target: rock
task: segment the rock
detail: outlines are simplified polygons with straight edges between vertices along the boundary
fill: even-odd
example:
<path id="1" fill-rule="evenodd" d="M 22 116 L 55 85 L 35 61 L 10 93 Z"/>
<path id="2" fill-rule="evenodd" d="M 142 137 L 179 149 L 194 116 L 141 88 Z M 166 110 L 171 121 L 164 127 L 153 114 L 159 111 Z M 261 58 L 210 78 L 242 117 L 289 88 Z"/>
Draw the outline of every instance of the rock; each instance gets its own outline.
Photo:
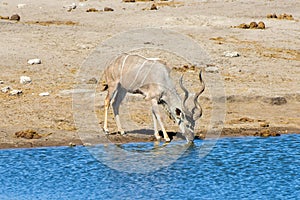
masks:
<path id="1" fill-rule="evenodd" d="M 261 122 L 260 125 L 260 127 L 269 127 L 269 123 L 267 122 Z"/>
<path id="2" fill-rule="evenodd" d="M 113 11 L 115 10 L 109 7 L 105 7 L 104 10 L 105 11 Z"/>
<path id="3" fill-rule="evenodd" d="M 18 138 L 33 139 L 40 139 L 42 136 L 35 131 L 30 129 L 29 130 L 21 131 L 15 133 L 15 136 Z"/>
<path id="4" fill-rule="evenodd" d="M 150 9 L 151 10 L 157 10 L 157 6 L 154 4 L 153 3 Z"/>
<path id="5" fill-rule="evenodd" d="M 264 137 L 270 137 L 271 135 L 270 130 L 268 129 L 263 129 L 259 132 L 259 136 Z"/>
<path id="6" fill-rule="evenodd" d="M 73 10 L 74 9 L 76 9 L 77 5 L 76 7 L 76 3 L 72 3 L 71 5 L 65 6 L 62 8 L 67 8 L 68 13 L 69 12 Z"/>
<path id="7" fill-rule="evenodd" d="M 19 4 L 18 3 L 17 8 L 22 8 L 26 6 L 26 4 Z"/>
<path id="8" fill-rule="evenodd" d="M 238 57 L 241 55 L 237 52 L 232 52 L 226 51 L 225 53 L 224 51 L 224 56 L 227 57 Z"/>
<path id="9" fill-rule="evenodd" d="M 4 84 L 4 81 L 0 80 L 0 84 Z"/>
<path id="10" fill-rule="evenodd" d="M 36 59 L 32 59 L 28 60 L 28 64 L 32 65 L 35 64 L 41 64 L 41 60 L 37 58 Z"/>
<path id="11" fill-rule="evenodd" d="M 69 147 L 75 147 L 77 145 L 72 142 L 70 142 L 69 145 Z"/>
<path id="12" fill-rule="evenodd" d="M 12 90 L 10 93 L 11 96 L 21 95 L 23 93 L 22 90 Z"/>
<path id="13" fill-rule="evenodd" d="M 243 23 L 238 26 L 236 27 L 238 28 L 247 29 L 251 27 L 247 24 Z"/>
<path id="14" fill-rule="evenodd" d="M 81 49 L 89 49 L 93 48 L 93 45 L 91 44 L 79 44 L 75 46 L 79 47 Z"/>
<path id="15" fill-rule="evenodd" d="M 49 96 L 51 94 L 48 92 L 43 92 L 38 95 L 40 96 Z"/>
<path id="16" fill-rule="evenodd" d="M 88 84 L 97 84 L 98 82 L 96 78 L 92 78 L 88 80 L 87 83 Z"/>
<path id="17" fill-rule="evenodd" d="M 218 73 L 219 72 L 218 69 L 219 71 L 218 67 L 214 67 L 213 66 L 205 68 L 205 71 L 211 73 Z"/>
<path id="18" fill-rule="evenodd" d="M 15 14 L 11 16 L 10 19 L 10 20 L 19 21 L 20 20 L 20 16 L 17 14 Z"/>
<path id="19" fill-rule="evenodd" d="M 9 20 L 9 16 L 0 16 L 0 19 Z"/>
<path id="20" fill-rule="evenodd" d="M 279 14 L 278 19 L 294 20 L 293 16 L 285 13 L 280 15 Z"/>
<path id="21" fill-rule="evenodd" d="M 258 24 L 255 22 L 251 22 L 249 27 L 250 29 L 254 29 L 258 27 Z"/>
<path id="22" fill-rule="evenodd" d="M 95 8 L 90 8 L 85 11 L 87 12 L 98 12 L 100 11 Z"/>
<path id="23" fill-rule="evenodd" d="M 265 29 L 265 25 L 264 22 L 260 21 L 258 24 L 257 29 Z"/>
<path id="24" fill-rule="evenodd" d="M 10 90 L 12 89 L 8 86 L 4 86 L 6 87 L 1 88 L 1 92 L 6 93 Z"/>
<path id="25" fill-rule="evenodd" d="M 287 101 L 285 97 L 275 97 L 271 98 L 271 104 L 274 105 L 282 105 L 287 103 Z"/>
<path id="26" fill-rule="evenodd" d="M 30 77 L 26 76 L 21 76 L 20 79 L 20 83 L 23 84 L 27 84 L 32 82 L 30 81 L 32 81 Z"/>
<path id="27" fill-rule="evenodd" d="M 267 18 L 277 18 L 277 16 L 274 12 L 274 14 L 269 14 L 268 13 Z"/>

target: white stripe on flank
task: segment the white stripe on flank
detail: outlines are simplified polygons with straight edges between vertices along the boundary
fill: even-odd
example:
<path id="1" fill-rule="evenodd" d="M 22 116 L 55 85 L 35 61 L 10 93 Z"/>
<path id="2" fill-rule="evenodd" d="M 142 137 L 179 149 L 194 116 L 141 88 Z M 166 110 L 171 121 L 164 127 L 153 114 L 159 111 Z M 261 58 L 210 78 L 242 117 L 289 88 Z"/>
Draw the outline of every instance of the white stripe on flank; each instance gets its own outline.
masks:
<path id="1" fill-rule="evenodd" d="M 129 88 L 131 88 L 132 84 L 133 86 L 136 81 L 140 73 L 140 72 L 144 66 L 145 64 L 148 60 L 145 60 L 141 66 L 140 67 L 137 73 L 136 74 L 135 78 L 131 84 L 130 84 Z"/>

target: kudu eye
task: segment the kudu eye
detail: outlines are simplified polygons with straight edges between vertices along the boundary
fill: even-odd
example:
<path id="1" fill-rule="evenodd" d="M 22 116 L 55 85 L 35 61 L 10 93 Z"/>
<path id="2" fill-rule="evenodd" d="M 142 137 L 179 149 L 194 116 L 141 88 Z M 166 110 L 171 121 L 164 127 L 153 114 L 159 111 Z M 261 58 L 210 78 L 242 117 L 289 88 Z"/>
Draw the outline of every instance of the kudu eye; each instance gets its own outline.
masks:
<path id="1" fill-rule="evenodd" d="M 175 110 L 176 116 L 180 116 L 182 112 L 181 111 L 180 109 L 176 108 Z"/>

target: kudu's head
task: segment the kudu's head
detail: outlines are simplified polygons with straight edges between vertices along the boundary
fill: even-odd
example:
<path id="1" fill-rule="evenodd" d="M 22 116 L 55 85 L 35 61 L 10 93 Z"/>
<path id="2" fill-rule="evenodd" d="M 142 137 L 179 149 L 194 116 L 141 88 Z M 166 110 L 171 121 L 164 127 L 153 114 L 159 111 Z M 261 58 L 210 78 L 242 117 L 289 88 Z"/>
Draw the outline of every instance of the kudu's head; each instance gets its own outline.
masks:
<path id="1" fill-rule="evenodd" d="M 176 120 L 187 141 L 191 143 L 194 139 L 194 133 L 195 123 L 202 115 L 202 109 L 198 101 L 199 96 L 202 94 L 205 88 L 205 85 L 202 79 L 202 74 L 201 76 L 202 71 L 201 70 L 199 74 L 199 78 L 201 85 L 201 86 L 197 93 L 193 94 L 189 93 L 189 91 L 184 87 L 182 82 L 183 76 L 183 74 L 181 77 L 179 81 L 180 86 L 181 88 L 184 92 L 184 97 L 182 100 L 181 110 L 177 108 L 176 109 Z"/>

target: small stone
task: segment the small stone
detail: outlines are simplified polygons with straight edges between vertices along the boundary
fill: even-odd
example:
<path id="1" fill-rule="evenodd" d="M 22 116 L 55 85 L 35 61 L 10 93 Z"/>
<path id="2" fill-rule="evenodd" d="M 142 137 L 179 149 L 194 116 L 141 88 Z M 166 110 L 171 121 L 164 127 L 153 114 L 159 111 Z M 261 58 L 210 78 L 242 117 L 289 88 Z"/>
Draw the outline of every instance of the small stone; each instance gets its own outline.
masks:
<path id="1" fill-rule="evenodd" d="M 285 13 L 280 15 L 279 15 L 278 19 L 283 19 L 290 20 L 294 20 L 293 16 Z"/>
<path id="2" fill-rule="evenodd" d="M 259 132 L 259 136 L 264 137 L 270 137 L 271 135 L 270 130 L 268 129 L 264 129 Z"/>
<path id="3" fill-rule="evenodd" d="M 287 101 L 285 97 L 275 97 L 271 98 L 271 104 L 274 105 L 282 105 L 287 103 Z"/>
<path id="4" fill-rule="evenodd" d="M 28 130 L 20 131 L 15 133 L 15 135 L 17 138 L 32 139 L 40 139 L 42 136 L 35 131 L 30 129 Z"/>
<path id="5" fill-rule="evenodd" d="M 93 77 L 94 78 L 89 79 L 87 82 L 87 84 L 97 84 L 98 83 L 97 79 Z"/>
<path id="6" fill-rule="evenodd" d="M 69 145 L 69 147 L 75 147 L 77 145 L 72 142 L 70 142 Z"/>
<path id="7" fill-rule="evenodd" d="M 270 126 L 268 122 L 261 122 L 260 125 L 260 127 L 269 127 Z"/>
<path id="8" fill-rule="evenodd" d="M 17 95 L 21 95 L 22 94 L 22 90 L 12 90 L 10 93 L 10 95 L 14 96 Z"/>
<path id="9" fill-rule="evenodd" d="M 12 89 L 8 86 L 4 86 L 6 87 L 1 88 L 1 92 L 6 93 L 10 90 Z"/>
<path id="10" fill-rule="evenodd" d="M 35 64 L 41 64 L 41 60 L 36 58 L 37 59 L 32 59 L 28 60 L 28 64 L 32 65 Z"/>
<path id="11" fill-rule="evenodd" d="M 38 95 L 40 96 L 49 96 L 51 94 L 48 92 L 43 92 Z"/>
<path id="12" fill-rule="evenodd" d="M 95 8 L 90 8 L 85 11 L 87 12 L 98 12 L 100 11 Z"/>
<path id="13" fill-rule="evenodd" d="M 260 21 L 258 24 L 257 29 L 265 29 L 265 25 L 264 22 Z"/>
<path id="14" fill-rule="evenodd" d="M 211 73 L 218 73 L 218 69 L 219 71 L 218 67 L 211 67 L 213 66 L 205 68 L 205 71 Z"/>
<path id="15" fill-rule="evenodd" d="M 105 7 L 104 10 L 105 11 L 113 11 L 115 10 L 109 7 Z"/>
<path id="16" fill-rule="evenodd" d="M 26 4 L 19 4 L 18 3 L 17 8 L 22 8 L 26 6 Z"/>
<path id="17" fill-rule="evenodd" d="M 277 18 L 277 16 L 274 12 L 274 14 L 269 14 L 268 13 L 267 18 Z"/>
<path id="18" fill-rule="evenodd" d="M 224 51 L 224 56 L 227 57 L 238 57 L 241 55 L 237 52 L 232 52 L 226 51 L 225 53 Z"/>
<path id="19" fill-rule="evenodd" d="M 157 6 L 154 4 L 153 3 L 150 9 L 151 10 L 157 10 Z"/>
<path id="20" fill-rule="evenodd" d="M 0 19 L 9 20 L 9 16 L 0 16 Z"/>
<path id="21" fill-rule="evenodd" d="M 4 81 L 0 80 L 0 84 L 4 84 Z"/>
<path id="22" fill-rule="evenodd" d="M 238 26 L 237 27 L 237 28 L 248 29 L 251 27 L 247 24 L 243 23 Z"/>
<path id="23" fill-rule="evenodd" d="M 62 8 L 67 8 L 68 13 L 69 12 L 73 10 L 74 9 L 76 9 L 77 5 L 76 7 L 76 3 L 72 3 L 71 5 L 65 6 Z"/>
<path id="24" fill-rule="evenodd" d="M 258 27 L 258 24 L 255 22 L 251 22 L 250 25 L 250 29 L 254 29 Z"/>
<path id="25" fill-rule="evenodd" d="M 32 81 L 30 77 L 26 76 L 21 76 L 20 79 L 20 83 L 23 84 L 27 84 L 32 82 L 30 81 Z"/>
<path id="26" fill-rule="evenodd" d="M 20 20 L 20 16 L 17 14 L 15 14 L 11 16 L 10 19 L 11 20 L 19 21 Z"/>

